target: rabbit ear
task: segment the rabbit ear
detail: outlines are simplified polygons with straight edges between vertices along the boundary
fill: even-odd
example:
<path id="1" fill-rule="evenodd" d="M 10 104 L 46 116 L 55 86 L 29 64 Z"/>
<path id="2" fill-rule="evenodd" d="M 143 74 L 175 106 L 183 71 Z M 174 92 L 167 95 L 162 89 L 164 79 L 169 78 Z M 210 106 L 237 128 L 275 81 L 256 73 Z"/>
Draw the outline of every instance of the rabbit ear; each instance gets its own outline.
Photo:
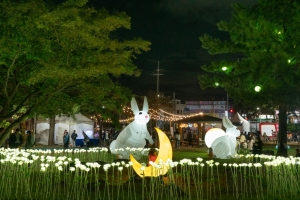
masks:
<path id="1" fill-rule="evenodd" d="M 246 120 L 237 112 L 238 117 L 241 122 L 248 121 Z"/>
<path id="2" fill-rule="evenodd" d="M 226 117 L 223 117 L 222 120 L 223 126 L 226 128 L 230 128 L 234 127 L 234 126 L 230 120 Z"/>
<path id="3" fill-rule="evenodd" d="M 135 98 L 133 97 L 131 101 L 131 109 L 133 112 L 134 113 L 140 112 L 139 111 L 139 109 Z"/>
<path id="4" fill-rule="evenodd" d="M 143 110 L 144 112 L 148 112 L 149 108 L 148 103 L 146 96 L 144 97 Z"/>

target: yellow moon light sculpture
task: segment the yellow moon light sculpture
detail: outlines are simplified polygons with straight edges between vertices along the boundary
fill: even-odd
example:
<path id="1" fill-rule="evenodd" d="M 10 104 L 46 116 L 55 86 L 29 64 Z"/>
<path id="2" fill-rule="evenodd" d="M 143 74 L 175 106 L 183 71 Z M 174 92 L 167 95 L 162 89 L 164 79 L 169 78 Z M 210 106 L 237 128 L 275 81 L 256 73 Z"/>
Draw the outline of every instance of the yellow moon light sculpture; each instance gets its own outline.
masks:
<path id="1" fill-rule="evenodd" d="M 166 163 L 168 159 L 172 160 L 172 147 L 170 142 L 168 138 L 164 132 L 157 128 L 155 128 L 158 134 L 159 140 L 159 150 L 158 155 L 154 163 L 160 166 L 158 167 L 152 166 L 148 166 L 147 162 L 147 166 L 144 166 L 137 161 L 132 155 L 130 155 L 130 159 L 132 163 L 133 168 L 137 174 L 141 177 L 147 177 L 151 176 L 155 177 L 166 174 L 170 167 L 168 163 Z"/>

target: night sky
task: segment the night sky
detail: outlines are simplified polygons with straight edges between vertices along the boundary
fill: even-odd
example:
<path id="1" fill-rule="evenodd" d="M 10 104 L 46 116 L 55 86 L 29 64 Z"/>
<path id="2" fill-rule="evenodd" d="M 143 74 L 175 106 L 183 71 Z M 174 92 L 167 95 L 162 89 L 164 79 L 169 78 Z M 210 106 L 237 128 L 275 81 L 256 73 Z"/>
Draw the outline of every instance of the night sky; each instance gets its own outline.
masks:
<path id="1" fill-rule="evenodd" d="M 137 37 L 151 42 L 150 51 L 142 53 L 133 61 L 142 72 L 141 76 L 137 78 L 131 77 L 121 77 L 121 83 L 131 89 L 135 94 L 146 95 L 149 90 L 157 91 L 157 76 L 151 75 L 156 73 L 159 61 L 162 75 L 159 82 L 159 91 L 168 96 L 173 96 L 174 91 L 176 99 L 187 100 L 226 100 L 226 92 L 221 89 L 210 89 L 202 90 L 199 85 L 197 75 L 203 73 L 200 67 L 201 65 L 208 64 L 212 61 L 218 59 L 238 59 L 229 55 L 223 55 L 213 56 L 208 54 L 206 49 L 202 49 L 199 37 L 206 33 L 224 39 L 228 37 L 225 33 L 217 30 L 217 22 L 224 20 L 230 20 L 231 14 L 231 3 L 239 3 L 248 6 L 254 5 L 259 0 L 100 0 L 93 0 L 89 3 L 98 8 L 103 7 L 110 11 L 122 11 L 131 17 L 131 21 L 132 25 L 131 30 L 116 33 L 127 39 Z"/>

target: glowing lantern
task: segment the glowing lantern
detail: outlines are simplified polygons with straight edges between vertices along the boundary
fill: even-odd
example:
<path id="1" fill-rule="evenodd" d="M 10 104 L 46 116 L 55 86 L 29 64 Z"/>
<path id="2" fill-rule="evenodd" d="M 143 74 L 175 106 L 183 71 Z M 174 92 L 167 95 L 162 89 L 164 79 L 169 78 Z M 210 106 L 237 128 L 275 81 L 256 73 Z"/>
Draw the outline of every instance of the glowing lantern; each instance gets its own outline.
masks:
<path id="1" fill-rule="evenodd" d="M 205 139 L 205 144 L 206 144 L 209 149 L 214 141 L 215 140 L 220 137 L 225 135 L 225 133 L 222 129 L 218 128 L 211 128 L 205 135 L 204 141 Z"/>

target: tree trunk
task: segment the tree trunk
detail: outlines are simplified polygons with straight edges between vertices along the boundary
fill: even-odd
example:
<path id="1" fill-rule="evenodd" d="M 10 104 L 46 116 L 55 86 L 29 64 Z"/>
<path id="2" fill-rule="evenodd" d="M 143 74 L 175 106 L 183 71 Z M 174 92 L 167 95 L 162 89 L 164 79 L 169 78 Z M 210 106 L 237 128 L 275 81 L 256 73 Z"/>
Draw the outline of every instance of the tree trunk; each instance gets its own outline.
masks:
<path id="1" fill-rule="evenodd" d="M 49 132 L 48 143 L 49 147 L 50 145 L 54 145 L 54 138 L 55 122 L 55 115 L 51 117 L 50 120 L 50 125 Z"/>
<path id="2" fill-rule="evenodd" d="M 286 105 L 280 105 L 279 108 L 279 125 L 278 142 L 278 150 L 276 156 L 279 156 L 288 157 L 287 150 L 287 114 Z"/>
<path id="3" fill-rule="evenodd" d="M 31 109 L 30 109 L 28 110 L 27 111 L 27 112 L 23 114 L 12 122 L 8 127 L 4 129 L 0 137 L 0 146 L 2 146 L 6 141 L 13 129 L 18 126 L 21 122 L 25 121 L 31 112 Z"/>
<path id="4" fill-rule="evenodd" d="M 96 114 L 97 125 L 99 126 L 99 131 L 98 131 L 99 135 L 98 142 L 99 140 L 99 145 L 101 143 L 102 139 L 102 126 L 101 121 L 102 121 L 100 117 Z M 96 126 L 97 130 L 98 130 L 98 126 L 97 128 Z"/>

